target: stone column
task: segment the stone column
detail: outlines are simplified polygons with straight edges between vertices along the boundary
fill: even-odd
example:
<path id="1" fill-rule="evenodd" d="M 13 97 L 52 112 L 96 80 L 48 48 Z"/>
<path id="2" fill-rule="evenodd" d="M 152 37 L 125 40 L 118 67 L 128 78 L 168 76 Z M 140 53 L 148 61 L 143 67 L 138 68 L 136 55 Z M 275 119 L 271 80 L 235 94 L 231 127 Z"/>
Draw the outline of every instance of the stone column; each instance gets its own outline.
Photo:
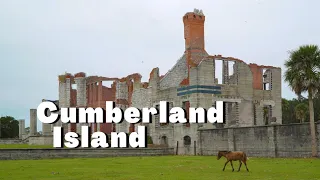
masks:
<path id="1" fill-rule="evenodd" d="M 264 123 L 263 114 L 264 109 L 263 108 L 263 104 L 259 103 L 257 103 L 255 104 L 254 105 L 255 110 L 256 124 L 254 124 L 258 126 L 265 125 Z"/>
<path id="2" fill-rule="evenodd" d="M 51 124 L 42 123 L 42 134 L 45 135 L 52 135 Z M 49 115 L 50 117 L 51 113 L 48 109 L 46 113 L 48 117 Z M 42 100 L 42 102 L 44 102 L 47 100 Z"/>
<path id="3" fill-rule="evenodd" d="M 223 60 L 223 67 L 222 72 L 223 76 L 222 77 L 222 84 L 229 84 L 229 80 L 228 82 L 229 78 L 229 72 L 228 61 Z"/>
<path id="4" fill-rule="evenodd" d="M 96 104 L 100 107 L 103 107 L 102 97 L 103 95 L 103 86 L 102 81 L 99 81 L 98 84 L 97 90 L 98 94 L 97 95 L 97 99 L 98 103 Z M 92 132 L 98 131 L 98 127 L 97 129 L 98 126 L 100 131 L 100 124 L 96 123 L 92 126 L 94 127 Z"/>
<path id="5" fill-rule="evenodd" d="M 30 136 L 35 135 L 36 135 L 37 131 L 37 109 L 30 109 Z"/>
<path id="6" fill-rule="evenodd" d="M 59 78 L 59 108 L 66 107 L 66 99 L 67 95 L 66 88 L 66 80 L 67 76 L 69 79 L 70 75 L 68 74 L 64 74 L 66 75 L 60 75 Z M 60 120 L 55 123 L 51 125 L 51 127 L 53 131 L 53 127 L 57 126 L 61 126 L 60 119 L 58 119 Z M 59 111 L 60 113 L 60 110 Z"/>
<path id="7" fill-rule="evenodd" d="M 26 120 L 22 119 L 20 120 L 19 121 L 19 139 L 22 139 L 23 137 L 24 134 L 25 136 L 25 121 Z"/>
<path id="8" fill-rule="evenodd" d="M 83 73 L 77 73 L 75 76 L 75 82 L 77 85 L 77 106 L 80 107 L 85 107 L 86 105 L 86 100 L 87 102 L 86 96 L 87 92 L 86 94 L 86 81 L 85 74 Z"/>
<path id="9" fill-rule="evenodd" d="M 86 77 L 85 73 L 81 72 L 80 72 L 76 74 L 75 75 L 75 80 L 74 78 L 76 85 L 77 83 L 77 99 L 76 97 L 77 103 L 77 107 L 86 107 L 87 105 L 87 100 L 86 95 L 87 97 L 86 86 Z M 86 125 L 88 124 L 83 124 L 77 123 L 76 128 L 76 132 L 79 134 L 81 134 L 81 127 L 82 125 Z"/>
<path id="10" fill-rule="evenodd" d="M 71 98 L 72 82 L 72 78 L 73 78 L 71 74 L 67 74 L 69 75 L 66 75 L 66 79 L 65 90 L 64 104 L 59 107 L 63 108 L 67 108 L 71 107 Z M 58 123 L 57 121 L 57 126 L 63 127 L 63 133 L 65 134 L 67 132 L 68 128 L 68 124 L 65 124 L 61 122 L 61 119 L 59 119 Z"/>
<path id="11" fill-rule="evenodd" d="M 126 82 L 127 81 L 118 81 L 116 85 L 116 107 L 120 108 L 124 111 L 128 106 L 127 101 L 128 103 L 128 86 Z M 123 123 L 119 124 L 117 124 L 116 129 L 119 129 L 116 131 L 124 132 L 128 133 L 129 131 L 130 123 L 123 121 Z"/>

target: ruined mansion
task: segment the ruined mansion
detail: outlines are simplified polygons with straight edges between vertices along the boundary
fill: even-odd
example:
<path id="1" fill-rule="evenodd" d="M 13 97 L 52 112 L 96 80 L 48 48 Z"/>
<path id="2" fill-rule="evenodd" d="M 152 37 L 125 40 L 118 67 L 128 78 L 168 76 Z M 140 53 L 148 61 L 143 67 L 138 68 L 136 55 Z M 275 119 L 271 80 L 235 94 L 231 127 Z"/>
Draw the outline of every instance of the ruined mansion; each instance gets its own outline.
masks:
<path id="1" fill-rule="evenodd" d="M 138 108 L 159 106 L 159 101 L 169 101 L 170 107 L 177 106 L 185 108 L 194 107 L 210 108 L 215 105 L 215 101 L 223 101 L 225 110 L 224 117 L 225 124 L 159 124 L 159 116 L 154 116 L 151 124 L 148 124 L 148 134 L 152 137 L 153 143 L 174 147 L 179 143 L 180 151 L 184 153 L 194 146 L 194 142 L 198 139 L 198 129 L 205 129 L 267 125 L 273 123 L 282 124 L 281 95 L 281 69 L 277 67 L 249 64 L 236 58 L 208 54 L 205 49 L 205 43 L 204 31 L 205 17 L 201 11 L 187 12 L 183 17 L 185 45 L 185 50 L 174 66 L 164 75 L 160 75 L 158 67 L 151 70 L 148 82 L 141 82 L 141 75 L 137 73 L 121 78 L 112 78 L 100 76 L 87 76 L 82 72 L 74 74 L 67 73 L 59 76 L 59 100 L 55 101 L 61 107 L 105 107 L 105 101 L 116 101 L 116 106 L 124 109 L 131 106 Z M 133 132 L 137 127 L 133 124 L 129 124 L 125 121 L 121 124 L 90 124 L 93 132 L 100 131 L 109 134 L 113 131 L 120 132 Z M 31 110 L 30 131 L 30 136 L 35 136 L 37 120 L 35 110 Z M 52 126 L 62 126 L 61 121 L 53 125 L 43 124 L 43 135 L 48 137 L 52 136 Z M 64 128 L 68 131 L 80 132 L 80 125 L 70 124 Z M 103 80 L 113 82 L 110 88 L 102 85 Z M 216 71 L 222 71 L 222 79 L 218 79 Z M 217 70 L 216 64 L 221 63 L 221 70 Z M 76 89 L 71 88 L 76 84 Z M 22 127 L 24 122 L 20 122 Z"/>

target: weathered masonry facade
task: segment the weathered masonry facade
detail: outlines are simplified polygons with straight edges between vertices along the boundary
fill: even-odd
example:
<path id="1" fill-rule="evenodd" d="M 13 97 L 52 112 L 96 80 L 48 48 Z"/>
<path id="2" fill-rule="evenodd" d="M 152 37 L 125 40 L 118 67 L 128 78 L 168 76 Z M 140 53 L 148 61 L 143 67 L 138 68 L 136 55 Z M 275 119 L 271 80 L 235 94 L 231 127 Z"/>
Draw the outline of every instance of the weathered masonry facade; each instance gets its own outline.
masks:
<path id="1" fill-rule="evenodd" d="M 116 107 L 122 108 L 123 110 L 130 106 L 131 106 L 131 102 L 134 85 L 141 81 L 141 74 L 133 74 L 123 78 L 111 78 L 99 76 L 92 76 L 86 77 L 86 74 L 82 72 L 73 75 L 69 73 L 59 76 L 59 107 L 89 107 L 94 108 L 101 107 L 105 109 L 105 101 L 113 101 L 116 103 Z M 109 134 L 117 129 L 123 132 L 134 132 L 134 125 L 127 124 L 121 125 L 105 123 L 98 124 L 67 124 L 64 128 L 67 132 L 71 131 L 81 133 L 81 125 L 89 125 L 91 128 L 91 132 L 95 132 L 100 131 Z M 109 87 L 103 86 L 103 81 L 111 81 L 114 83 Z M 59 120 L 55 125 L 61 126 L 61 122 Z M 71 87 L 75 83 L 76 88 Z"/>
<path id="2" fill-rule="evenodd" d="M 105 101 L 112 101 L 116 102 L 116 106 L 125 109 L 131 106 L 138 108 L 149 107 L 155 107 L 159 105 L 159 101 L 165 101 L 169 102 L 170 107 L 177 106 L 188 109 L 190 107 L 198 107 L 209 108 L 215 106 L 215 102 L 220 100 L 224 101 L 223 107 L 225 110 L 224 120 L 226 124 L 160 124 L 158 120 L 159 116 L 154 116 L 151 124 L 145 124 L 148 128 L 148 133 L 152 138 L 154 144 L 163 144 L 169 147 L 174 147 L 179 154 L 193 154 L 195 147 L 199 147 L 199 130 L 204 129 L 215 129 L 235 127 L 242 127 L 257 126 L 273 124 L 282 124 L 281 95 L 281 69 L 277 67 L 249 64 L 236 58 L 219 55 L 211 55 L 206 52 L 204 32 L 205 16 L 200 10 L 186 13 L 183 17 L 185 45 L 185 50 L 174 66 L 164 75 L 160 75 L 158 67 L 151 70 L 148 82 L 141 82 L 141 74 L 134 74 L 121 78 L 115 78 L 96 76 L 87 76 L 82 72 L 73 75 L 69 73 L 59 76 L 59 98 L 58 103 L 60 107 L 105 107 Z M 113 131 L 122 132 L 131 132 L 136 130 L 137 125 L 129 124 L 125 122 L 121 124 L 90 124 L 92 132 L 101 131 L 109 134 Z M 73 131 L 80 132 L 80 125 L 71 124 L 63 128 L 67 131 Z M 102 81 L 113 81 L 112 87 L 106 87 L 102 85 Z M 217 67 L 221 68 L 222 78 L 218 78 L 217 71 Z M 218 62 L 222 64 L 222 67 L 217 66 Z M 54 125 L 61 126 L 59 122 Z M 76 88 L 73 88 L 73 84 L 76 84 Z"/>
<path id="3" fill-rule="evenodd" d="M 224 118 L 225 124 L 159 124 L 157 115 L 153 120 L 153 124 L 149 124 L 148 130 L 155 144 L 165 144 L 171 147 L 175 147 L 178 154 L 193 154 L 196 147 L 200 147 L 199 141 L 199 130 L 204 129 L 257 126 L 282 123 L 281 96 L 281 69 L 276 67 L 268 66 L 260 66 L 256 64 L 248 64 L 241 60 L 230 57 L 224 57 L 220 55 L 210 55 L 206 52 L 204 42 L 204 28 L 205 16 L 199 11 L 186 13 L 183 17 L 185 44 L 185 51 L 182 56 L 172 68 L 172 69 L 163 76 L 159 76 L 159 69 L 155 68 L 151 71 L 148 86 L 137 85 L 133 90 L 132 101 L 132 106 L 137 107 L 156 107 L 160 101 L 168 101 L 171 107 L 176 106 L 182 107 L 187 109 L 190 107 L 199 107 L 208 108 L 215 106 L 215 102 L 220 100 L 224 101 L 225 114 Z M 216 64 L 220 61 L 222 65 L 222 79 L 216 78 Z"/>

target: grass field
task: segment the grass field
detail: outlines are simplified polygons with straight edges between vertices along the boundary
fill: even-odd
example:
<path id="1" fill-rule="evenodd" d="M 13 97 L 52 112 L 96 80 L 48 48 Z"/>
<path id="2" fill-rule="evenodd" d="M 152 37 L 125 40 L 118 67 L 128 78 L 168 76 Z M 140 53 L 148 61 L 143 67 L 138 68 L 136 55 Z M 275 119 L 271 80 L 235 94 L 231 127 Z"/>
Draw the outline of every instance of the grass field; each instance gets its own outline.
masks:
<path id="1" fill-rule="evenodd" d="M 31 149 L 38 148 L 53 148 L 53 145 L 36 145 L 20 144 L 0 144 L 0 149 L 19 149 L 24 148 L 22 149 L 31 148 Z"/>
<path id="2" fill-rule="evenodd" d="M 238 166 L 238 162 L 234 162 L 235 173 L 231 171 L 230 163 L 224 172 L 222 170 L 225 159 L 218 160 L 213 156 L 159 156 L 157 157 L 126 157 L 87 159 L 63 159 L 41 160 L 27 160 L 5 161 L 0 161 L 0 179 L 7 180 L 13 179 L 16 180 L 22 179 L 31 180 L 84 180 L 88 179 L 93 180 L 109 180 L 113 179 L 120 180 L 195 180 L 263 180 L 287 180 L 305 180 L 320 179 L 320 160 L 316 159 L 275 159 L 255 158 L 253 157 L 248 160 L 248 167 L 251 172 L 245 172 L 245 166 L 242 167 L 240 172 L 236 172 Z"/>

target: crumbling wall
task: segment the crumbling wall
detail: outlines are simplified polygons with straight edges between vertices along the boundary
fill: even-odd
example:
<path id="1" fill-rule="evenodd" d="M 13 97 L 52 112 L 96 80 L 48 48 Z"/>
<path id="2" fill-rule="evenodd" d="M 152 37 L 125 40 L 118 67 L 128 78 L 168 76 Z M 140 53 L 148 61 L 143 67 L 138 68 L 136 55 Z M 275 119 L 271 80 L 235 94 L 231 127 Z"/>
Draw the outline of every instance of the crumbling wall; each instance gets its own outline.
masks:
<path id="1" fill-rule="evenodd" d="M 77 87 L 76 92 L 76 107 L 86 107 L 87 105 L 87 99 L 86 95 L 87 95 L 86 81 L 86 77 L 85 73 L 81 73 L 83 72 L 75 74 L 75 82 Z M 89 124 L 85 123 L 81 123 L 76 124 L 76 132 L 80 134 L 81 134 L 81 128 L 82 126 L 86 126 Z M 73 128 L 74 129 L 75 124 L 68 124 L 70 132 Z"/>
<path id="2" fill-rule="evenodd" d="M 135 107 L 139 109 L 150 107 L 152 106 L 151 103 L 151 93 L 150 88 L 142 88 L 138 87 L 138 88 L 133 90 L 132 97 L 132 107 Z M 140 124 L 142 123 L 138 124 L 138 125 L 142 125 L 147 127 L 147 133 L 148 135 L 150 130 L 149 128 L 149 124 Z M 137 125 L 135 127 L 135 131 L 137 131 Z"/>
<path id="3" fill-rule="evenodd" d="M 207 109 L 211 108 L 213 105 L 213 97 L 222 92 L 218 89 L 213 88 L 216 84 L 215 83 L 215 64 L 213 59 L 205 59 L 199 63 L 199 65 L 190 69 L 190 86 L 188 87 L 198 86 L 197 88 L 193 88 L 188 91 L 192 91 L 195 90 L 199 92 L 200 93 L 196 93 L 189 95 L 190 105 L 192 107 L 201 107 Z M 201 128 L 212 128 L 216 126 L 210 123 L 205 123 L 207 124 L 198 124 L 197 127 L 194 127 L 194 131 L 198 131 L 196 129 L 200 127 Z M 195 136 L 191 138 L 193 139 L 197 138 L 197 134 L 193 133 Z M 206 91 L 206 93 L 202 93 L 201 91 Z M 182 95 L 181 98 L 185 98 Z M 182 93 L 184 92 L 180 92 L 178 93 Z M 207 88 L 204 87 L 207 86 Z"/>
<path id="4" fill-rule="evenodd" d="M 282 101 L 281 92 L 281 68 L 274 67 L 254 64 L 249 64 L 249 66 L 253 75 L 254 102 L 254 112 L 255 116 L 254 123 L 256 125 L 262 125 L 269 124 L 272 118 L 276 118 L 276 123 L 282 124 L 282 108 L 281 99 Z M 265 112 L 264 108 L 267 108 L 266 113 L 268 117 L 264 117 Z"/>
<path id="5" fill-rule="evenodd" d="M 152 117 L 152 122 L 149 126 L 150 131 L 150 135 L 152 138 L 154 144 L 161 144 L 161 139 L 162 137 L 166 137 L 166 142 L 170 148 L 174 146 L 174 142 L 173 138 L 179 134 L 174 134 L 175 131 L 174 128 L 175 125 L 171 123 L 165 125 L 161 125 L 159 121 L 160 119 L 160 114 L 157 114 L 159 115 L 153 116 Z M 169 89 L 162 90 L 158 90 L 156 96 L 153 96 L 153 100 L 151 102 L 151 106 L 153 107 L 157 107 L 158 105 L 159 113 L 160 113 L 159 104 L 160 101 L 166 101 L 173 106 L 169 106 L 169 110 L 173 107 L 176 102 L 176 88 L 167 88 Z"/>
<path id="6" fill-rule="evenodd" d="M 242 62 L 236 62 L 237 67 L 238 71 L 237 70 L 238 78 L 238 82 L 237 86 L 238 90 L 237 94 L 242 98 L 241 103 L 239 103 L 239 124 L 241 124 L 241 126 L 249 126 L 253 125 L 254 120 L 253 107 L 253 87 L 252 89 L 253 78 L 252 73 L 249 67 L 246 63 Z"/>
<path id="7" fill-rule="evenodd" d="M 172 69 L 168 71 L 166 75 L 160 80 L 160 89 L 164 89 L 172 87 L 177 87 L 183 79 L 187 78 L 188 73 L 187 68 L 186 62 L 186 58 L 185 53 L 177 62 L 172 68 Z"/>
<path id="8" fill-rule="evenodd" d="M 276 119 L 276 123 L 282 124 L 282 98 L 281 93 L 282 95 L 282 90 L 281 83 L 282 85 L 281 74 L 281 69 L 279 68 L 272 68 L 271 71 L 271 88 L 272 86 L 271 93 L 272 99 L 275 103 L 275 107 L 272 108 L 272 117 L 275 117 Z"/>
<path id="9" fill-rule="evenodd" d="M 228 150 L 239 151 L 245 151 L 249 157 L 311 157 L 311 140 L 309 123 L 304 123 L 302 124 L 272 125 L 266 126 L 241 127 L 233 128 L 199 130 L 200 136 L 200 149 L 199 151 L 201 155 L 216 155 L 218 151 Z M 316 123 L 317 130 L 320 130 L 320 124 Z M 320 146 L 318 142 L 318 149 Z M 320 136 L 318 135 L 318 140 Z"/>
<path id="10" fill-rule="evenodd" d="M 194 67 L 193 66 L 190 70 L 190 78 L 189 76 L 190 85 L 214 85 L 215 71 L 215 64 L 213 59 L 205 59 L 201 61 L 198 66 Z"/>
<path id="11" fill-rule="evenodd" d="M 132 106 L 138 108 L 142 108 L 149 107 L 150 105 L 150 96 L 149 91 L 150 93 L 149 89 L 144 88 L 141 88 L 137 89 L 133 91 L 132 100 Z"/>
<path id="12" fill-rule="evenodd" d="M 122 82 L 118 81 L 116 85 L 116 107 L 117 107 L 123 110 L 123 113 L 128 106 L 129 108 L 128 99 L 128 86 L 126 82 Z M 116 124 L 116 128 L 117 132 L 124 132 L 129 133 L 129 130 L 130 124 L 126 121 L 125 120 L 121 123 Z"/>

